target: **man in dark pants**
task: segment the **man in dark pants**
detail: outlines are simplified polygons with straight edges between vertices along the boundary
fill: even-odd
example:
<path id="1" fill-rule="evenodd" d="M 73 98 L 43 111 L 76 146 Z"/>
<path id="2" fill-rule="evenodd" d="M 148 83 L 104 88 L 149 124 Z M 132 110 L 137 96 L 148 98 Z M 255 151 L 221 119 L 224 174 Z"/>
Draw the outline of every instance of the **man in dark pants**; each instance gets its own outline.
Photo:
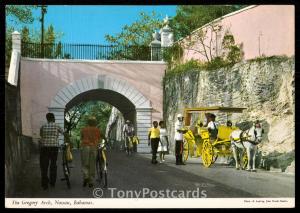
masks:
<path id="1" fill-rule="evenodd" d="M 176 165 L 185 165 L 182 160 L 183 144 L 183 134 L 187 131 L 183 130 L 183 118 L 182 114 L 178 114 L 177 117 L 178 120 L 175 123 L 175 137 L 174 135 L 175 143 L 175 151 L 176 161 Z"/>
<path id="2" fill-rule="evenodd" d="M 58 142 L 58 137 L 59 133 L 64 134 L 63 130 L 59 125 L 55 123 L 55 118 L 53 113 L 47 113 L 46 117 L 47 119 L 47 124 L 43 125 L 40 129 L 40 134 L 41 138 L 40 145 L 40 159 L 41 179 L 41 184 L 44 190 L 48 189 L 48 185 L 50 182 L 50 186 L 54 187 L 56 182 L 57 172 L 57 167 L 56 163 L 57 159 L 59 143 Z M 50 179 L 48 178 L 48 174 L 49 162 L 50 164 Z"/>
<path id="3" fill-rule="evenodd" d="M 127 120 L 123 128 L 123 134 L 125 141 L 125 147 L 127 155 L 132 154 L 133 149 L 132 144 L 133 146 L 132 142 L 132 139 L 134 135 L 134 129 L 133 125 L 130 120 Z"/>
<path id="4" fill-rule="evenodd" d="M 156 159 L 157 152 L 158 146 L 160 139 L 160 131 L 158 127 L 158 122 L 156 121 L 153 122 L 153 126 L 154 127 L 150 128 L 148 135 L 148 146 L 149 146 L 151 142 L 152 155 L 152 159 L 151 163 L 153 164 L 157 164 L 159 162 Z"/>

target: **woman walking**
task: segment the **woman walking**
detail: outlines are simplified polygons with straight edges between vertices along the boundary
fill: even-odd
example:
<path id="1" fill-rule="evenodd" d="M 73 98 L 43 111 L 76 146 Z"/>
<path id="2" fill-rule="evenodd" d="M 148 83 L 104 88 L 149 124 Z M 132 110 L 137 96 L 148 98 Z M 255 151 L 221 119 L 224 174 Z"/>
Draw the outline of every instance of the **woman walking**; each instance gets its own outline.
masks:
<path id="1" fill-rule="evenodd" d="M 90 117 L 87 122 L 88 126 L 82 129 L 81 132 L 81 158 L 82 162 L 83 182 L 83 187 L 85 187 L 88 183 L 89 187 L 93 187 L 93 182 L 95 175 L 95 164 L 97 152 L 97 146 L 100 141 L 101 137 L 100 131 L 96 126 L 97 122 L 95 118 L 96 117 Z"/>
<path id="2" fill-rule="evenodd" d="M 164 121 L 160 121 L 159 123 L 160 129 L 160 140 L 158 148 L 157 152 L 158 150 L 160 158 L 160 163 L 164 162 L 165 161 L 164 157 L 165 159 L 165 154 L 167 153 L 168 149 L 168 143 L 169 145 L 168 140 L 167 133 L 164 123 Z"/>

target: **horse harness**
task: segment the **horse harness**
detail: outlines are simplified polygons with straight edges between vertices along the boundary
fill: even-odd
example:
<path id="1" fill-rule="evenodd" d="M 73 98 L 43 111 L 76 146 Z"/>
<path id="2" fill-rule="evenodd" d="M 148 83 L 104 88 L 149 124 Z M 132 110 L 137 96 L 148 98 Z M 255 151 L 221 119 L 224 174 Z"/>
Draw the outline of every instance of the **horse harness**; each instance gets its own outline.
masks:
<path id="1" fill-rule="evenodd" d="M 243 133 L 247 130 L 242 131 L 240 135 L 240 139 L 243 146 L 244 146 L 243 144 L 243 140 L 246 141 L 247 141 L 254 145 L 258 145 L 260 143 L 255 141 L 257 141 L 257 132 L 255 127 L 254 132 L 254 137 L 255 137 L 254 141 L 248 140 L 246 139 L 252 135 L 247 134 L 249 133 L 249 129 L 247 133 L 246 132 L 247 136 L 246 137 L 242 137 Z"/>
<path id="2" fill-rule="evenodd" d="M 234 140 L 235 142 L 240 143 L 241 143 L 241 144 L 243 147 L 244 149 L 245 147 L 243 143 L 245 141 L 247 141 L 252 144 L 255 145 L 259 144 L 257 141 L 256 143 L 257 139 L 257 132 L 255 127 L 254 132 L 255 139 L 254 141 L 248 140 L 246 139 L 248 138 L 252 135 L 249 135 L 249 129 L 247 130 L 241 131 L 241 132 L 239 136 L 239 141 L 235 139 Z M 246 131 L 246 135 L 244 138 L 243 136 Z"/>

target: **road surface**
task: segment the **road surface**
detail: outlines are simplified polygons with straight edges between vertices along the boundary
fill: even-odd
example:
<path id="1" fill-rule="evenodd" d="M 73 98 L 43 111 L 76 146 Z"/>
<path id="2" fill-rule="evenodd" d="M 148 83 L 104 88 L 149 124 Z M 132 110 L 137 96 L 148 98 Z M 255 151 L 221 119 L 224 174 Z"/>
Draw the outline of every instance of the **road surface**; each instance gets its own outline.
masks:
<path id="1" fill-rule="evenodd" d="M 135 154 L 127 157 L 124 152 L 118 151 L 108 151 L 108 188 L 104 189 L 99 185 L 95 184 L 92 188 L 82 186 L 82 177 L 80 161 L 80 152 L 77 150 L 73 150 L 73 159 L 71 173 L 71 189 L 68 189 L 65 182 L 60 180 L 63 176 L 61 162 L 61 152 L 59 153 L 57 165 L 58 167 L 58 176 L 56 186 L 47 190 L 43 190 L 40 185 L 40 176 L 38 155 L 33 156 L 24 169 L 25 173 L 20 179 L 17 184 L 17 193 L 12 197 L 23 198 L 91 198 L 95 197 L 112 198 L 137 197 L 157 197 L 161 198 L 166 197 L 188 197 L 193 198 L 197 197 L 206 198 L 229 198 L 262 197 L 294 197 L 294 186 L 295 176 L 282 173 L 273 173 L 260 170 L 256 173 L 243 171 L 238 171 L 233 168 L 222 165 L 214 165 L 210 168 L 206 168 L 200 163 L 199 159 L 189 159 L 186 165 L 175 166 L 174 155 L 167 155 L 165 163 L 154 165 L 150 163 L 151 154 Z"/>

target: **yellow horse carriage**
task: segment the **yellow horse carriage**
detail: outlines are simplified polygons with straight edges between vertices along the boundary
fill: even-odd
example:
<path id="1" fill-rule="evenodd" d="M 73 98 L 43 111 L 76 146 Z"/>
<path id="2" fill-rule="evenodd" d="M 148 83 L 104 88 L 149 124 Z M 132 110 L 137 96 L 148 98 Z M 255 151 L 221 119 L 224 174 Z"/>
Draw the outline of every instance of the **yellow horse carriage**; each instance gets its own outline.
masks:
<path id="1" fill-rule="evenodd" d="M 201 157 L 203 165 L 206 167 L 210 167 L 217 159 L 219 156 L 226 157 L 232 156 L 230 135 L 233 130 L 239 129 L 236 127 L 229 127 L 225 125 L 219 125 L 218 130 L 217 138 L 215 139 L 212 138 L 207 128 L 201 125 L 205 118 L 207 119 L 206 115 L 215 112 L 219 113 L 226 114 L 226 123 L 227 123 L 229 115 L 235 113 L 240 113 L 247 108 L 229 107 L 201 107 L 197 108 L 185 108 L 184 113 L 185 121 L 184 119 L 185 128 L 187 131 L 184 135 L 183 161 L 187 161 L 189 157 Z M 198 114 L 198 119 L 194 131 L 191 127 L 192 114 Z M 243 157 L 244 168 L 247 164 L 247 157 L 246 153 Z"/>

